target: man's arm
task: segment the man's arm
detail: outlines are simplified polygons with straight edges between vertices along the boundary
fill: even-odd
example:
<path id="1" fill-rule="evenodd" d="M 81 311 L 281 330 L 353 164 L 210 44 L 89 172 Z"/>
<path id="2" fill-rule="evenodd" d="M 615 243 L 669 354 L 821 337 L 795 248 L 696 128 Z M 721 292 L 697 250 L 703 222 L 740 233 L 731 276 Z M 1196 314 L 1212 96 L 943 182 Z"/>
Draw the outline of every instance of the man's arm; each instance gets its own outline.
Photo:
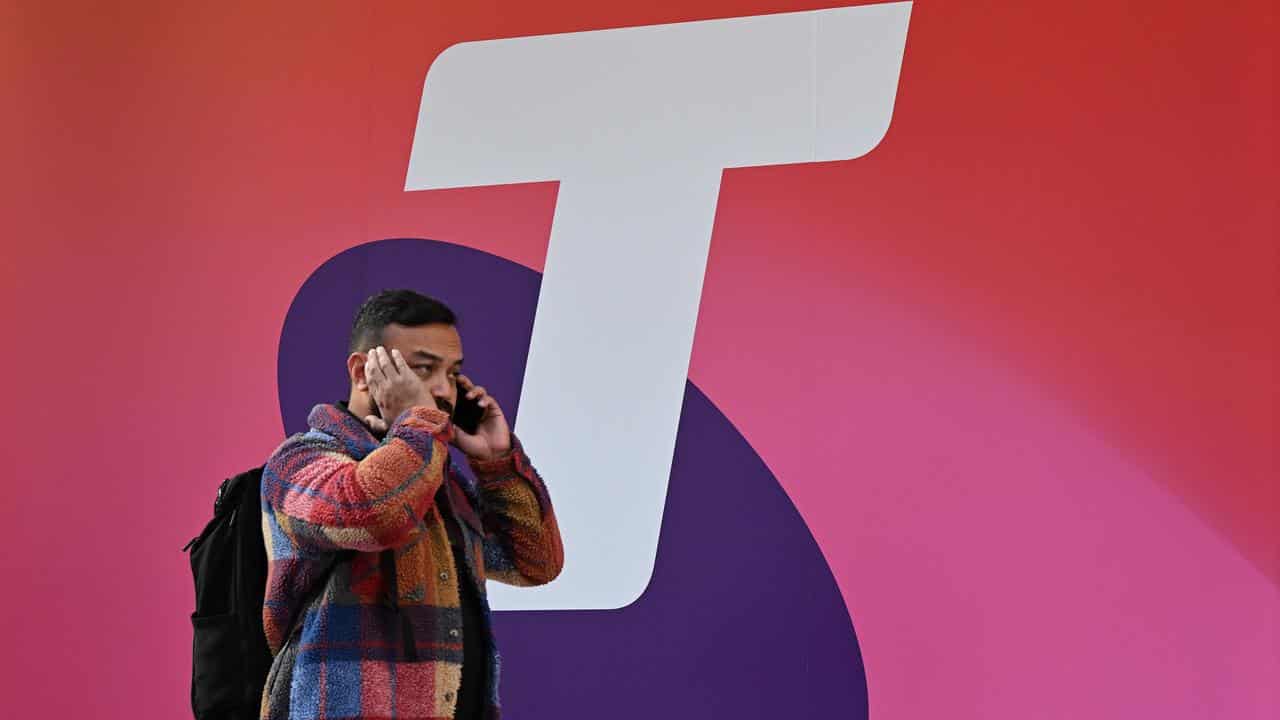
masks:
<path id="1" fill-rule="evenodd" d="M 560 572 L 563 565 L 563 548 L 559 530 L 545 484 L 531 464 L 518 439 L 512 433 L 510 450 L 498 458 L 483 460 L 468 457 L 468 462 L 478 481 L 482 524 L 485 532 L 484 555 L 486 577 L 511 585 L 528 586 L 550 583 Z"/>
<path id="2" fill-rule="evenodd" d="M 421 531 L 421 518 L 430 506 L 443 479 L 452 429 L 448 414 L 434 407 L 415 406 L 398 415 L 381 445 L 358 462 L 344 452 L 334 436 L 315 430 L 291 436 L 274 452 L 263 470 L 262 498 L 273 509 L 278 524 L 298 548 L 314 552 L 348 549 L 370 552 L 401 546 L 414 539 Z"/>

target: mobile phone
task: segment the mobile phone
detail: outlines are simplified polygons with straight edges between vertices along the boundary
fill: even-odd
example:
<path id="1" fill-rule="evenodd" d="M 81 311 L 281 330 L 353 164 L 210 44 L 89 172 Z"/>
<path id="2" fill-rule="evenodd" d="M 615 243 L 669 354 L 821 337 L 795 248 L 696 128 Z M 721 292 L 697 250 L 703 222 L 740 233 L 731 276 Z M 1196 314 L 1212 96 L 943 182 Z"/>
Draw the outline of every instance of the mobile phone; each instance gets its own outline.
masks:
<path id="1" fill-rule="evenodd" d="M 470 434 L 477 433 L 479 422 L 483 419 L 485 412 L 484 408 L 479 405 L 475 399 L 466 398 L 466 390 L 459 386 L 452 419 L 453 424 L 457 427 Z"/>

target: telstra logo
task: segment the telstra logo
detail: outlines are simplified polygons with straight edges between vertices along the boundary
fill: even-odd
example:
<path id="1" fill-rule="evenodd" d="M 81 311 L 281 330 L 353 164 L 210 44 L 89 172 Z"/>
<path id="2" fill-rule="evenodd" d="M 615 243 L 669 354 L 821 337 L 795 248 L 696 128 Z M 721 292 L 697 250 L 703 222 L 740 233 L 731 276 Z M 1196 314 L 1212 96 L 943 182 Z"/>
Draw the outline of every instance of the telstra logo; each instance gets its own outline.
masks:
<path id="1" fill-rule="evenodd" d="M 556 180 L 560 185 L 523 383 L 518 432 L 535 451 L 539 470 L 553 482 L 557 513 L 572 561 L 554 584 L 516 592 L 495 583 L 488 588 L 493 609 L 614 609 L 639 599 L 652 574 L 722 171 L 726 168 L 854 159 L 873 150 L 889 128 L 905 45 L 910 1 L 801 12 L 462 43 L 445 49 L 427 72 L 406 178 L 406 191 Z"/>

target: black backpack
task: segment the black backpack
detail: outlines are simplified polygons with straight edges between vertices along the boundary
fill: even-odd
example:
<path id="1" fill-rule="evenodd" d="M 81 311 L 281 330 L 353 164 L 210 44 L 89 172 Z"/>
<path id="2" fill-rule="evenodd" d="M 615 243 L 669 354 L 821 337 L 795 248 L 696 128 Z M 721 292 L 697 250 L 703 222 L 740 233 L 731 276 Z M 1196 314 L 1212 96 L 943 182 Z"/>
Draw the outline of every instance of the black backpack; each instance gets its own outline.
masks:
<path id="1" fill-rule="evenodd" d="M 260 493 L 263 465 L 222 481 L 214 502 L 214 518 L 182 550 L 190 552 L 190 563 L 195 586 L 196 608 L 191 617 L 193 628 L 193 653 L 191 691 L 192 710 L 196 720 L 258 720 L 263 690 L 273 659 L 268 646 L 262 619 L 268 563 L 263 535 Z M 385 550 L 380 558 L 390 588 L 397 587 L 394 550 Z M 401 615 L 407 657 L 417 659 L 408 616 Z M 337 552 L 333 567 L 356 556 L 354 549 Z M 386 601 L 400 614 L 398 601 L 393 594 Z"/>
<path id="2" fill-rule="evenodd" d="M 195 611 L 191 617 L 193 628 L 193 657 L 191 687 L 191 702 L 195 720 L 256 720 L 259 715 L 262 692 L 272 661 L 263 626 L 262 613 L 268 564 L 262 532 L 260 489 L 263 468 L 259 466 L 222 481 L 214 503 L 214 518 L 182 550 L 190 552 L 190 563 L 195 585 Z"/>

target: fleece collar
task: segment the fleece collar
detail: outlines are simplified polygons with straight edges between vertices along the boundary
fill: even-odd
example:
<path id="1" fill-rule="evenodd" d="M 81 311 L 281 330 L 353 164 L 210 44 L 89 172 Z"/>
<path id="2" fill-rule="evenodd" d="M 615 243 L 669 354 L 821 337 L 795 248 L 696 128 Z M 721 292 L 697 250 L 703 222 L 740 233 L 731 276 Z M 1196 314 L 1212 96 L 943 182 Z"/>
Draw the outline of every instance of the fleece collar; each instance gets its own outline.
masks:
<path id="1" fill-rule="evenodd" d="M 358 462 L 379 446 L 380 440 L 373 435 L 367 426 L 347 409 L 345 400 L 334 404 L 325 403 L 314 405 L 308 416 L 308 424 L 311 429 L 319 431 L 334 437 L 346 453 Z"/>

